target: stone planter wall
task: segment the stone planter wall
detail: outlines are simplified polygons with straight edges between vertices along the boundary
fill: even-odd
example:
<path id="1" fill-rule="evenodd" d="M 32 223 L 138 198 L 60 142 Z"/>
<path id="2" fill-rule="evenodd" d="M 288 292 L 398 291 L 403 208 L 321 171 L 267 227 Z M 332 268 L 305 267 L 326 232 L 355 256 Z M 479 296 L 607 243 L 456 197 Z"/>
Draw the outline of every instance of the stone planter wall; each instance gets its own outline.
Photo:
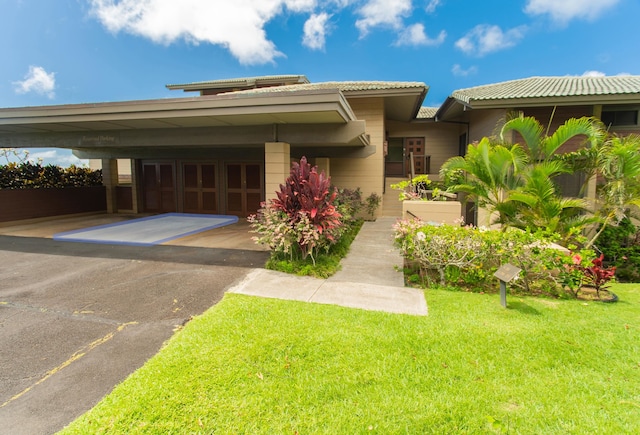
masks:
<path id="1" fill-rule="evenodd" d="M 106 211 L 106 191 L 104 185 L 94 187 L 84 187 L 33 189 L 0 190 L 0 222 L 55 216 L 80 213 Z"/>
<path id="2" fill-rule="evenodd" d="M 409 201 L 403 201 L 403 219 L 417 217 L 426 222 L 453 224 L 460 222 L 461 216 L 463 216 L 462 204 L 458 201 Z"/>

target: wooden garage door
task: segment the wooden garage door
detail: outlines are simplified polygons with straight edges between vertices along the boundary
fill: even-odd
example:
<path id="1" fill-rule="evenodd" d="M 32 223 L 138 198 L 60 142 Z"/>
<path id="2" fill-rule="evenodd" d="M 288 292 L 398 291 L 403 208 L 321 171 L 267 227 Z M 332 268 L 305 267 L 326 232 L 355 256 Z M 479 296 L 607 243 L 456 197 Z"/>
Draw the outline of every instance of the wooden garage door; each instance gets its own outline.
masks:
<path id="1" fill-rule="evenodd" d="M 245 217 L 256 212 L 260 208 L 260 203 L 263 199 L 263 178 L 262 164 L 256 163 L 227 163 L 225 166 L 226 178 L 226 212 L 240 217 Z"/>
<path id="2" fill-rule="evenodd" d="M 143 172 L 143 207 L 145 212 L 157 213 L 176 212 L 175 164 L 171 163 L 149 163 L 142 164 Z"/>
<path id="3" fill-rule="evenodd" d="M 183 195 L 183 210 L 187 213 L 197 213 L 214 214 L 218 212 L 218 200 L 217 177 L 216 163 L 183 163 L 183 184 L 184 188 Z"/>

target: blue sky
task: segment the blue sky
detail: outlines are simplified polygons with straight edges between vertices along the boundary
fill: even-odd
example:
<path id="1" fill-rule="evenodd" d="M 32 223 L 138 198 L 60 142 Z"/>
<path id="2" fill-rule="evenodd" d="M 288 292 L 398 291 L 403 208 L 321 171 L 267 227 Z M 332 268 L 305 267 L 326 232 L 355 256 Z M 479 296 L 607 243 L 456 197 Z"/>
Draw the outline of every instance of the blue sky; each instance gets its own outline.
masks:
<path id="1" fill-rule="evenodd" d="M 529 76 L 602 74 L 606 75 L 629 74 L 640 75 L 640 46 L 637 32 L 640 0 L 230 0 L 0 0 L 3 9 L 0 15 L 0 108 L 188 96 L 165 88 L 165 84 L 273 74 L 305 74 L 312 82 L 342 80 L 422 81 L 431 87 L 424 105 L 439 106 L 453 90 Z M 73 160 L 67 150 L 31 150 L 32 157 L 42 157 L 45 163 L 70 164 Z"/>

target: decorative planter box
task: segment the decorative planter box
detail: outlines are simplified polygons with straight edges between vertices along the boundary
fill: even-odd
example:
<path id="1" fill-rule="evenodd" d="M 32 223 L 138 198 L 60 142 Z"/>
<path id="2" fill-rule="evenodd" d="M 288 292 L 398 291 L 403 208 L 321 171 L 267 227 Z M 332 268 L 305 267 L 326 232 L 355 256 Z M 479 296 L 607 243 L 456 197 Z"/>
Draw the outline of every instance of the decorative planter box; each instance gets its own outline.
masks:
<path id="1" fill-rule="evenodd" d="M 106 211 L 106 191 L 104 186 L 90 187 L 51 188 L 35 189 L 0 189 L 0 222 L 3 222 L 26 219 L 90 212 Z"/>
<path id="2" fill-rule="evenodd" d="M 407 200 L 403 202 L 403 218 L 405 219 L 413 217 L 417 217 L 426 222 L 453 224 L 460 222 L 462 214 L 462 204 L 458 201 L 431 201 Z"/>

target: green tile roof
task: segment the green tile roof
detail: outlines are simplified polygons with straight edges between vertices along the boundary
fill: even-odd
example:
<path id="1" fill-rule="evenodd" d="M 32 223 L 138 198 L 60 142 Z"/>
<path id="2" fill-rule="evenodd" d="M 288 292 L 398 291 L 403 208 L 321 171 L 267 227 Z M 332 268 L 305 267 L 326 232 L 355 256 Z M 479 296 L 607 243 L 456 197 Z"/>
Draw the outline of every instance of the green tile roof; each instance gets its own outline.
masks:
<path id="1" fill-rule="evenodd" d="M 311 91 L 336 89 L 344 93 L 367 91 L 385 91 L 407 89 L 428 88 L 426 84 L 422 82 L 400 82 L 378 81 L 336 81 L 332 82 L 324 82 L 278 86 L 263 88 L 249 89 L 236 92 L 239 93 L 272 93 L 304 91 Z"/>
<path id="2" fill-rule="evenodd" d="M 615 76 L 593 77 L 578 77 L 567 76 L 563 77 L 534 77 L 457 90 L 452 93 L 452 97 L 467 104 L 477 101 L 491 101 L 534 98 L 574 97 L 591 96 L 607 96 L 629 94 L 640 94 L 640 76 Z"/>
<path id="3" fill-rule="evenodd" d="M 416 119 L 425 119 L 434 118 L 436 114 L 439 109 L 438 107 L 426 107 L 424 106 L 419 109 L 418 115 L 417 113 Z"/>

